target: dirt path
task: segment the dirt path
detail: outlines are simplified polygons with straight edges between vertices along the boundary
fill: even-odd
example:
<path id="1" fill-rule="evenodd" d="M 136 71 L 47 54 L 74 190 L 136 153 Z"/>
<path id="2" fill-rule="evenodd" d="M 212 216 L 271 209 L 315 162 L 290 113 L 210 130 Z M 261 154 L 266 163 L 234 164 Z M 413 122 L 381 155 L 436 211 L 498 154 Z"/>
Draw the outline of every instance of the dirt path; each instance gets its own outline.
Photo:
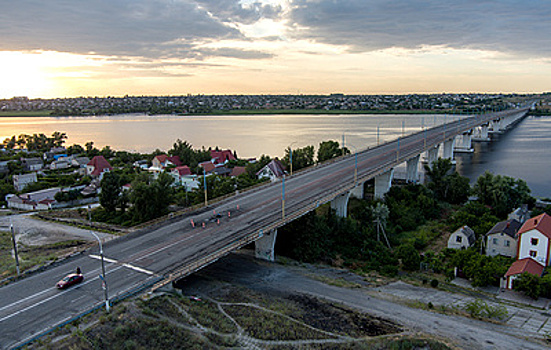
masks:
<path id="1" fill-rule="evenodd" d="M 367 313 L 393 321 L 412 331 L 430 334 L 440 338 L 448 339 L 458 347 L 463 349 L 509 349 L 514 350 L 521 349 L 532 350 L 549 348 L 529 339 L 542 336 L 516 327 L 489 323 L 464 317 L 436 313 L 409 307 L 377 297 L 377 288 L 366 287 L 350 289 L 328 285 L 308 277 L 311 271 L 300 267 L 288 266 L 259 262 L 244 254 L 232 254 L 200 272 L 199 275 L 224 281 L 267 293 L 282 294 L 306 294 L 330 301 L 341 303 Z M 189 285 L 201 292 L 201 283 L 194 283 L 192 278 Z"/>
<path id="2" fill-rule="evenodd" d="M 4 230 L 8 231 L 10 228 L 10 224 L 13 224 L 16 233 L 17 241 L 27 245 L 42 245 L 55 243 L 74 239 L 90 241 L 97 241 L 89 230 L 83 229 L 76 227 L 42 220 L 34 218 L 32 213 L 28 214 L 20 214 L 0 216 L 0 230 Z M 116 237 L 115 235 L 94 231 L 103 242 L 108 241 Z"/>

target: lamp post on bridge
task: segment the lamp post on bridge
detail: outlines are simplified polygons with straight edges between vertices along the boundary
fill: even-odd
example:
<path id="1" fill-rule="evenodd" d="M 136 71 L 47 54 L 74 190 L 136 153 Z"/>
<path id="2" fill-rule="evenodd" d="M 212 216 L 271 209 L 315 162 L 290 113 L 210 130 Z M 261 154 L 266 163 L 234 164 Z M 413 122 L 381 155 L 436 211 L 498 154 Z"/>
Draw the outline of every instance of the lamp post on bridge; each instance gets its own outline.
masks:
<path id="1" fill-rule="evenodd" d="M 282 180 L 282 220 L 285 220 L 285 175 L 283 175 Z"/>
<path id="2" fill-rule="evenodd" d="M 107 312 L 109 313 L 110 311 L 109 299 L 108 294 L 108 284 L 107 286 L 105 267 L 103 250 L 102 243 L 99 237 L 92 231 L 91 226 L 91 208 L 92 207 L 88 206 L 88 210 L 90 227 L 90 232 L 97 240 L 99 244 L 99 250 L 101 259 L 101 263 L 102 273 L 99 278 L 102 280 L 102 287 L 104 291 L 105 307 Z"/>
<path id="3" fill-rule="evenodd" d="M 203 179 L 204 189 L 204 195 L 205 207 L 209 206 L 208 205 L 207 187 L 206 176 L 206 170 L 204 166 L 203 167 L 203 171 L 204 175 Z"/>
<path id="4" fill-rule="evenodd" d="M 290 160 L 290 176 L 292 176 L 293 170 L 293 164 L 292 153 L 293 155 L 292 145 L 296 144 L 297 142 L 295 141 L 288 146 L 289 150 Z"/>
<path id="5" fill-rule="evenodd" d="M 355 154 L 355 162 L 354 179 L 354 183 L 356 186 L 357 182 L 358 164 L 357 156 L 358 154 L 357 149 L 354 145 L 350 144 L 349 145 L 349 146 L 354 148 Z"/>

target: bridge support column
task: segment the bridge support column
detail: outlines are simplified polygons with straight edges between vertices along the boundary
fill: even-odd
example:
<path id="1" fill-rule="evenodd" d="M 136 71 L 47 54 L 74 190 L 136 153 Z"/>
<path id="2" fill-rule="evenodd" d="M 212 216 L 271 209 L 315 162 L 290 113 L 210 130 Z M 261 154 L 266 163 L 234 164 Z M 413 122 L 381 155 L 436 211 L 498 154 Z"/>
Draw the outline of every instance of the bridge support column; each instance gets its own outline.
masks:
<path id="1" fill-rule="evenodd" d="M 391 168 L 390 170 L 386 172 L 375 177 L 374 196 L 376 198 L 380 199 L 384 197 L 384 193 L 385 195 L 390 189 L 394 172 L 394 168 Z"/>
<path id="2" fill-rule="evenodd" d="M 354 197 L 358 199 L 364 199 L 364 183 L 359 183 L 357 186 L 350 191 L 350 196 Z"/>
<path id="3" fill-rule="evenodd" d="M 264 233 L 262 237 L 255 241 L 255 257 L 258 259 L 266 260 L 271 262 L 275 261 L 275 245 L 277 234 L 277 229 L 275 230 Z"/>
<path id="4" fill-rule="evenodd" d="M 331 209 L 335 210 L 337 216 L 342 217 L 347 217 L 347 208 L 349 197 L 350 199 L 351 192 L 346 192 L 334 198 L 331 202 Z"/>
<path id="5" fill-rule="evenodd" d="M 500 118 L 493 120 L 490 121 L 489 133 L 501 133 L 502 131 L 502 119 Z"/>
<path id="6" fill-rule="evenodd" d="M 455 137 L 451 138 L 451 139 L 444 141 L 443 146 L 443 158 L 445 159 L 449 159 L 453 161 L 453 153 L 455 142 Z"/>
<path id="7" fill-rule="evenodd" d="M 439 144 L 434 147 L 428 150 L 427 153 L 427 163 L 429 166 L 438 159 L 438 154 L 440 146 Z"/>
<path id="8" fill-rule="evenodd" d="M 490 141 L 489 134 L 489 124 L 483 124 L 475 129 L 475 134 L 473 140 L 476 141 L 481 141 L 483 142 Z"/>
<path id="9" fill-rule="evenodd" d="M 463 133 L 461 136 L 461 141 L 458 146 L 456 143 L 455 152 L 471 153 L 475 151 L 472 147 L 472 137 L 473 131 L 472 129 L 467 132 Z"/>
<path id="10" fill-rule="evenodd" d="M 418 174 L 419 174 L 418 168 L 419 166 L 420 155 L 418 155 L 408 160 L 407 161 L 406 166 L 407 170 L 407 174 L 406 181 L 409 182 L 418 182 L 419 178 Z"/>

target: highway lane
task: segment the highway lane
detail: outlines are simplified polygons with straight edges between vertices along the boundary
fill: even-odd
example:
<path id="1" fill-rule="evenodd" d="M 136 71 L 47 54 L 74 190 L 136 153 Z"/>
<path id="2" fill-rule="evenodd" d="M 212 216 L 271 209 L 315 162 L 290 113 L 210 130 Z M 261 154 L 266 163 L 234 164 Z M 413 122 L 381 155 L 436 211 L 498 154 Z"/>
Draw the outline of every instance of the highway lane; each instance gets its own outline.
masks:
<path id="1" fill-rule="evenodd" d="M 282 225 L 282 182 L 277 182 L 237 195 L 153 229 L 146 229 L 108 243 L 104 246 L 109 293 L 112 297 L 178 272 L 182 267 L 189 266 L 206 256 L 218 257 L 257 237 L 260 230 L 266 230 Z M 8 348 L 25 341 L 55 325 L 103 303 L 103 291 L 99 282 L 100 265 L 96 248 L 63 264 L 12 284 L 0 288 L 0 347 Z M 311 168 L 293 175 L 285 180 L 286 199 L 285 204 L 286 217 L 302 214 L 340 194 L 354 187 L 355 156 L 351 155 L 341 159 Z M 462 120 L 411 135 L 395 141 L 358 153 L 358 182 L 368 179 L 444 140 L 446 135 L 471 127 L 483 121 L 474 117 Z M 65 291 L 59 291 L 54 288 L 55 282 L 79 265 L 85 274 L 85 283 Z"/>

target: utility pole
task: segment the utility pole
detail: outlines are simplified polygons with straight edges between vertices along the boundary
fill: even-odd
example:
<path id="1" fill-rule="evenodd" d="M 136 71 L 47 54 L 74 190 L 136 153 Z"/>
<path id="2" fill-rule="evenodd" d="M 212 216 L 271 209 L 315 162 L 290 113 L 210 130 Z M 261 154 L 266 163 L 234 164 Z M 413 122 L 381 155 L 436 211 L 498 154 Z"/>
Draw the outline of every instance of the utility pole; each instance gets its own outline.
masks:
<path id="1" fill-rule="evenodd" d="M 207 188 L 206 175 L 206 171 L 205 167 L 203 167 L 204 177 L 204 195 L 205 207 L 209 206 L 208 205 Z"/>
<path id="2" fill-rule="evenodd" d="M 88 206 L 89 219 L 90 227 L 90 232 L 97 240 L 99 244 L 100 254 L 101 260 L 102 274 L 99 276 L 102 282 L 102 287 L 104 291 L 104 295 L 106 311 L 109 313 L 110 311 L 110 306 L 108 294 L 108 288 L 106 278 L 106 276 L 104 258 L 102 243 L 99 237 L 92 231 L 91 218 L 91 208 L 92 207 Z"/>
<path id="3" fill-rule="evenodd" d="M 283 175 L 282 180 L 282 220 L 285 220 L 285 175 Z"/>

